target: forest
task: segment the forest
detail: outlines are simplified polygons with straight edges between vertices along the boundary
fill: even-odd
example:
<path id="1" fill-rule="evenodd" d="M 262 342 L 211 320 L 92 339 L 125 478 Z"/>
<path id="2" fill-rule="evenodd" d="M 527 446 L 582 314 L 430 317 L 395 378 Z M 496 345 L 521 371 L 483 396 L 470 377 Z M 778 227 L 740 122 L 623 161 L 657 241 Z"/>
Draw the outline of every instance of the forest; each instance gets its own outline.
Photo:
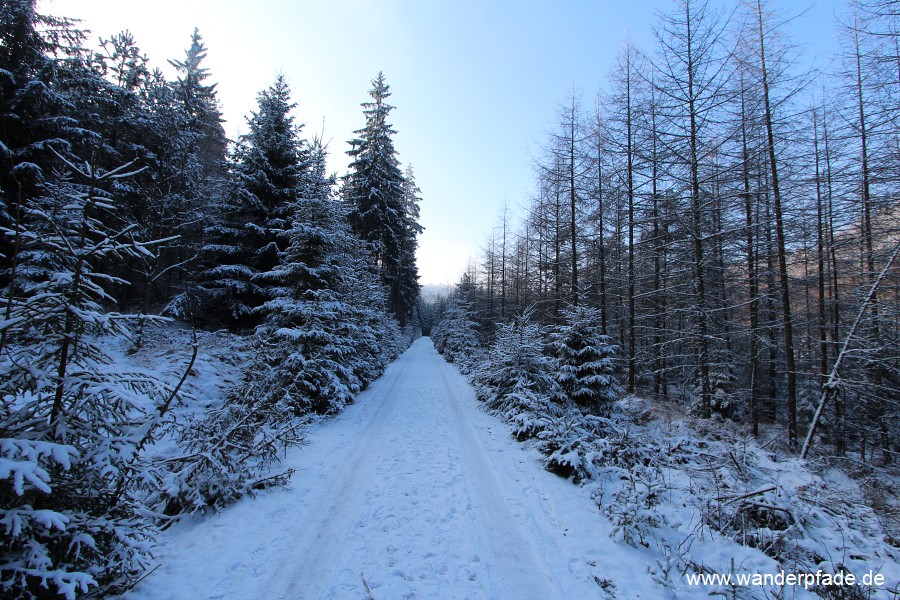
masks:
<path id="1" fill-rule="evenodd" d="M 854 570 L 879 562 L 893 577 L 900 529 L 897 473 L 900 415 L 900 4 L 895 0 L 856 0 L 841 17 L 839 55 L 825 71 L 805 68 L 786 33 L 793 14 L 773 10 L 764 1 L 679 0 L 657 18 L 652 49 L 625 41 L 605 84 L 590 102 L 573 88 L 560 106 L 534 162 L 534 193 L 516 209 L 507 206 L 450 295 L 422 300 L 416 258 L 421 190 L 394 147 L 389 85 L 383 72 L 360 84 L 360 127 L 349 142 L 347 174 L 329 173 L 326 142 L 304 132 L 286 75 L 277 75 L 246 119 L 246 133 L 229 141 L 200 29 L 187 36 L 184 56 L 169 59 L 174 78 L 154 68 L 127 30 L 94 44 L 75 19 L 41 14 L 34 0 L 5 0 L 0 8 L 0 529 L 0 595 L 18 598 L 108 596 L 127 592 L 151 569 L 155 539 L 184 516 L 214 512 L 263 489 L 288 483 L 293 472 L 278 466 L 287 449 L 302 445 L 308 424 L 342 410 L 422 333 L 469 378 L 485 408 L 509 422 L 514 437 L 538 447 L 548 470 L 592 489 L 598 509 L 614 525 L 614 539 L 653 554 L 653 579 L 669 588 L 681 572 L 705 573 L 716 554 L 703 544 L 728 542 L 730 555 L 807 569 Z M 182 344 L 177 360 L 155 346 L 161 337 Z"/>
<path id="2" fill-rule="evenodd" d="M 643 49 L 626 39 L 600 92 L 589 102 L 574 88 L 565 96 L 535 156 L 533 193 L 516 205 L 507 204 L 452 292 L 436 299 L 424 323 L 438 350 L 468 376 L 487 409 L 509 423 L 515 436 L 540 450 L 547 469 L 591 489 L 598 507 L 617 528 L 613 539 L 653 552 L 657 566 L 647 568 L 664 587 L 677 587 L 684 573 L 737 572 L 736 564 L 754 564 L 748 548 L 805 572 L 855 572 L 896 561 L 898 522 L 897 464 L 900 423 L 900 223 L 898 219 L 900 110 L 900 4 L 894 0 L 852 1 L 835 25 L 842 41 L 828 70 L 807 68 L 786 32 L 796 15 L 760 0 L 723 3 L 681 0 L 656 18 L 654 47 Z M 785 597 L 785 589 L 751 590 L 722 586 L 709 591 L 726 597 Z M 816 586 L 815 594 L 827 598 L 881 597 L 875 589 L 851 592 L 838 586 Z M 717 559 L 708 540 L 729 540 L 742 546 Z M 896 586 L 887 584 L 884 598 L 896 597 Z M 834 543 L 835 529 L 848 537 Z"/>
<path id="3" fill-rule="evenodd" d="M 284 75 L 257 95 L 257 107 L 247 118 L 247 134 L 227 140 L 215 86 L 203 62 L 208 53 L 198 29 L 189 36 L 184 57 L 171 59 L 174 80 L 154 69 L 127 30 L 92 45 L 76 20 L 37 13 L 34 0 L 11 0 L 0 6 L 0 309 L 0 548 L 0 588 L 4 597 L 31 598 L 121 593 L 148 567 L 156 532 L 180 515 L 220 508 L 251 492 L 286 481 L 291 472 L 272 472 L 285 448 L 302 443 L 302 428 L 312 416 L 338 412 L 410 343 L 419 288 L 415 257 L 420 194 L 409 166 L 403 171 L 393 145 L 388 84 L 380 72 L 373 80 L 349 151 L 350 169 L 340 181 L 326 169 L 327 149 L 319 139 L 305 137 Z M 187 392 L 186 382 L 209 360 L 208 345 L 218 334 L 246 340 L 239 377 L 218 403 L 203 406 Z M 172 377 L 139 365 L 143 344 L 153 328 L 176 318 L 191 335 L 183 338 L 184 365 L 164 357 L 157 362 L 180 371 Z"/>
<path id="4" fill-rule="evenodd" d="M 573 89 L 562 104 L 535 158 L 534 193 L 517 208 L 506 205 L 451 296 L 436 307 L 462 306 L 481 334 L 476 343 L 489 346 L 497 323 L 508 322 L 529 309 L 535 324 L 561 325 L 567 310 L 580 306 L 597 309 L 597 332 L 618 348 L 618 372 L 626 393 L 659 398 L 688 407 L 698 417 L 718 416 L 746 425 L 756 436 L 765 423 L 783 427 L 789 447 L 800 451 L 813 420 L 827 451 L 885 465 L 896 461 L 900 372 L 897 251 L 900 246 L 898 146 L 900 131 L 900 7 L 892 0 L 853 2 L 840 24 L 842 46 L 832 71 L 804 70 L 785 31 L 794 14 L 770 10 L 765 2 L 683 2 L 657 19 L 655 48 L 642 49 L 626 39 L 603 88 L 589 104 Z"/>

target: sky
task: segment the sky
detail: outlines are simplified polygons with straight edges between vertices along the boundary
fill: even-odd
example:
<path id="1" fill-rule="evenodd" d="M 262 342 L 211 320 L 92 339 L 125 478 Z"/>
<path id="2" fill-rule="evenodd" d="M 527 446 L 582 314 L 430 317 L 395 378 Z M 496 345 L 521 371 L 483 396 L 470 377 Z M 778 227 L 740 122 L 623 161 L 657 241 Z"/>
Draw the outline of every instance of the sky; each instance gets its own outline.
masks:
<path id="1" fill-rule="evenodd" d="M 652 48 L 654 15 L 671 9 L 673 0 L 246 0 L 155 0 L 150 4 L 119 0 L 40 0 L 38 6 L 42 13 L 81 19 L 93 41 L 129 29 L 152 65 L 173 76 L 167 59 L 183 59 L 193 28 L 198 27 L 209 52 L 205 64 L 217 86 L 228 136 L 233 139 L 247 131 L 245 118 L 256 108 L 256 95 L 284 73 L 292 89 L 297 123 L 304 123 L 303 136 L 321 135 L 329 144 L 329 171 L 346 173 L 348 142 L 365 123 L 360 103 L 368 101 L 372 80 L 382 71 L 391 88 L 392 120 L 401 169 L 410 163 L 422 193 L 418 263 L 422 284 L 454 284 L 498 222 L 504 203 L 514 212 L 526 205 L 532 192 L 534 161 L 558 111 L 573 91 L 587 110 L 591 108 L 626 37 L 645 49 Z M 822 65 L 835 39 L 834 16 L 845 8 L 845 0 L 774 0 L 773 5 L 803 14 L 793 22 L 793 39 Z"/>

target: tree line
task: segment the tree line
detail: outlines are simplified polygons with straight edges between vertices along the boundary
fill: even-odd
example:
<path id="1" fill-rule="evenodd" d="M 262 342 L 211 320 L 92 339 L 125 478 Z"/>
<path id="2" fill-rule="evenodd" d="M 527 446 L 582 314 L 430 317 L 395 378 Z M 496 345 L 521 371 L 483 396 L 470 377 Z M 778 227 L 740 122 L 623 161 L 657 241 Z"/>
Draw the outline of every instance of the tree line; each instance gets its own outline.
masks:
<path id="1" fill-rule="evenodd" d="M 898 451 L 895 435 L 900 414 L 900 273 L 892 258 L 900 241 L 898 159 L 900 100 L 900 11 L 893 0 L 859 0 L 850 4 L 837 26 L 841 40 L 833 68 L 823 72 L 805 68 L 787 33 L 792 17 L 761 0 L 718 3 L 701 0 L 680 0 L 654 23 L 655 44 L 647 50 L 626 39 L 603 87 L 590 105 L 573 89 L 562 104 L 535 160 L 535 188 L 518 213 L 507 206 L 458 283 L 453 311 L 462 306 L 477 325 L 486 348 L 497 326 L 527 311 L 542 323 L 558 327 L 575 306 L 596 307 L 599 331 L 619 344 L 619 376 L 626 391 L 681 402 L 702 419 L 717 415 L 744 423 L 755 435 L 766 422 L 784 426 L 788 446 L 796 450 L 815 417 L 819 436 L 835 453 L 891 463 Z M 837 362 L 840 376 L 829 377 Z"/>

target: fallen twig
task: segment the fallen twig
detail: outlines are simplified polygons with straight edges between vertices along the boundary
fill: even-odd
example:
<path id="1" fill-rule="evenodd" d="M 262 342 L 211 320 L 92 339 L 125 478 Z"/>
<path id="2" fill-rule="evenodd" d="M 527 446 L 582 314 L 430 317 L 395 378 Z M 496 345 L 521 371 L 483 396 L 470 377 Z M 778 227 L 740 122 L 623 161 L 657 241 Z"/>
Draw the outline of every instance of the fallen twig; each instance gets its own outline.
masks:
<path id="1" fill-rule="evenodd" d="M 776 486 L 771 486 L 757 491 L 735 496 L 720 496 L 716 497 L 717 501 L 726 503 L 735 501 L 742 500 L 752 497 L 764 494 L 768 492 L 776 490 Z"/>
<path id="2" fill-rule="evenodd" d="M 364 587 L 368 595 L 368 600 L 375 600 L 374 596 L 363 574 L 360 575 Z"/>

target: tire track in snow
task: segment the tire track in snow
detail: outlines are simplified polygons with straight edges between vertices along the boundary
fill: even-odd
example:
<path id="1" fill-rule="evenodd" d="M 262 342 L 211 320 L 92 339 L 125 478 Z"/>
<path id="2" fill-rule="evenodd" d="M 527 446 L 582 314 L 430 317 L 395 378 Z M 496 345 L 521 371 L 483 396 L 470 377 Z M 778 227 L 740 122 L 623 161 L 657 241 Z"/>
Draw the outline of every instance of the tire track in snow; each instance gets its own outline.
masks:
<path id="1" fill-rule="evenodd" d="M 395 419 L 400 408 L 395 400 L 397 388 L 407 379 L 410 362 L 404 359 L 399 365 L 398 373 L 392 377 L 383 392 L 379 390 L 377 408 L 359 438 L 352 443 L 350 453 L 327 467 L 335 476 L 325 479 L 312 509 L 317 515 L 317 520 L 309 523 L 310 527 L 295 539 L 295 546 L 284 559 L 278 573 L 292 573 L 287 581 L 277 579 L 264 597 L 282 599 L 325 597 L 321 588 L 342 564 L 335 561 L 341 554 L 355 526 L 365 521 L 361 518 L 354 518 L 352 523 L 347 517 L 361 517 L 367 512 L 364 504 L 366 487 L 376 462 L 380 457 L 378 450 L 384 446 L 391 429 L 389 421 Z M 307 595 L 314 590 L 299 589 L 310 584 L 320 587 L 313 595 Z"/>
<path id="2" fill-rule="evenodd" d="M 490 455 L 473 434 L 473 427 L 464 414 L 439 362 L 444 360 L 433 350 L 435 371 L 441 380 L 441 396 L 452 417 L 451 421 L 465 465 L 466 481 L 469 496 L 475 500 L 470 516 L 482 543 L 486 544 L 497 563 L 488 565 L 489 590 L 492 597 L 539 598 L 562 598 L 563 594 L 554 580 L 547 575 L 549 567 L 527 538 L 519 520 L 512 517 L 507 509 L 507 499 L 500 492 L 495 477 L 497 469 Z"/>
<path id="3" fill-rule="evenodd" d="M 615 599 L 664 597 L 639 565 L 645 560 L 636 550 L 614 544 L 609 539 L 610 527 L 584 492 L 541 469 L 539 454 L 511 440 L 508 427 L 482 411 L 469 383 L 435 351 L 429 339 L 423 337 L 341 414 L 311 429 L 308 446 L 290 451 L 283 466 L 297 468 L 289 489 L 276 489 L 242 501 L 220 514 L 172 528 L 160 554 L 162 566 L 126 597 L 133 600 L 367 599 L 363 576 L 375 599 L 511 599 L 611 598 L 598 585 L 601 579 L 615 578 Z M 638 566 L 624 578 L 615 577 L 625 563 Z"/>
<path id="4" fill-rule="evenodd" d="M 392 380 L 375 415 L 345 461 L 336 467 L 344 473 L 331 481 L 322 497 L 328 498 L 320 522 L 296 540 L 296 548 L 279 572 L 293 570 L 288 584 L 269 587 L 268 598 L 314 598 L 349 597 L 365 575 L 374 592 L 393 598 L 398 591 L 405 597 L 427 597 L 456 582 L 477 598 L 541 598 L 549 600 L 563 597 L 543 561 L 505 506 L 508 500 L 499 490 L 492 459 L 477 439 L 444 372 L 446 365 L 430 345 L 404 357 L 401 371 Z M 422 484 L 413 471 L 435 467 L 435 475 L 447 475 L 446 481 L 436 480 L 431 500 L 448 500 L 446 510 L 430 507 L 435 518 L 418 532 L 404 531 L 391 509 L 367 504 L 364 499 L 404 504 Z M 456 553 L 443 563 L 452 566 L 441 573 L 439 564 L 433 573 L 422 573 L 416 562 L 436 559 L 449 550 Z M 372 567 L 364 548 L 359 547 L 358 540 L 368 539 L 374 552 L 384 556 L 398 555 L 398 560 L 378 561 Z M 424 539 L 430 533 L 432 539 L 451 544 L 451 548 L 431 547 Z M 405 519 L 421 518 L 426 510 L 418 505 L 419 515 L 405 514 Z M 384 527 L 384 517 L 393 515 L 396 520 Z M 418 581 L 409 573 L 418 567 Z"/>

